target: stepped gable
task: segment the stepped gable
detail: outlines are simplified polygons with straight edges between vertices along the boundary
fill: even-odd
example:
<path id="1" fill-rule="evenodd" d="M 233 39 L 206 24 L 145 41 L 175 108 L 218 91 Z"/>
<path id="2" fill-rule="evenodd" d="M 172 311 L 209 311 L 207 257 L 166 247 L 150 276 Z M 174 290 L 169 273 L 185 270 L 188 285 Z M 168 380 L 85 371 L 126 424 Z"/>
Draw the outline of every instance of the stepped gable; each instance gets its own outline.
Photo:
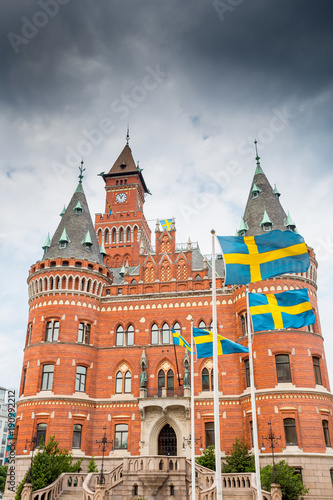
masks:
<path id="1" fill-rule="evenodd" d="M 144 192 L 148 193 L 148 189 L 144 180 L 142 173 L 141 174 L 142 169 L 138 168 L 135 164 L 130 146 L 126 144 L 119 156 L 113 165 L 108 173 L 103 175 L 105 182 L 108 177 L 121 176 L 127 176 L 133 174 L 138 175 L 142 183 L 144 190 Z"/>
<path id="2" fill-rule="evenodd" d="M 287 216 L 279 200 L 279 196 L 275 193 L 259 163 L 259 157 L 257 157 L 257 166 L 251 187 L 246 206 L 243 219 L 247 226 L 246 236 L 255 236 L 264 234 L 261 224 L 266 210 L 268 216 L 272 224 L 272 230 L 278 229 L 284 231 L 286 230 L 285 221 Z M 253 190 L 257 194 L 253 197 Z"/>
<path id="3" fill-rule="evenodd" d="M 87 202 L 81 181 L 80 181 L 65 212 L 64 213 L 52 239 L 51 244 L 44 254 L 43 259 L 68 258 L 84 259 L 93 262 L 97 262 L 103 265 L 103 258 L 101 254 Z M 65 248 L 59 248 L 59 241 L 68 236 L 68 241 Z"/>

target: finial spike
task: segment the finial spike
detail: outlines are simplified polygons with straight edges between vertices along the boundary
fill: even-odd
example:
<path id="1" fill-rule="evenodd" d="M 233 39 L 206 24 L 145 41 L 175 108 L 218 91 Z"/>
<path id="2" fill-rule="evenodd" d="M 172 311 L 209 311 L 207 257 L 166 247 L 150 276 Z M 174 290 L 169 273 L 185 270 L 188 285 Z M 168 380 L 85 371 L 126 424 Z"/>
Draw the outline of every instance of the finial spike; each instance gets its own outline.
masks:
<path id="1" fill-rule="evenodd" d="M 84 170 L 85 172 L 85 168 L 83 168 L 84 163 L 83 160 L 83 158 L 79 167 L 79 173 L 80 171 L 79 178 L 79 182 L 82 183 L 82 180 L 84 176 L 83 175 Z"/>
<path id="2" fill-rule="evenodd" d="M 127 127 L 126 141 L 126 145 L 129 145 L 129 138 L 130 140 L 129 131 L 129 123 Z"/>
<path id="3" fill-rule="evenodd" d="M 255 143 L 256 156 L 257 164 L 259 163 L 260 157 L 258 156 L 257 141 L 255 138 L 254 145 Z"/>

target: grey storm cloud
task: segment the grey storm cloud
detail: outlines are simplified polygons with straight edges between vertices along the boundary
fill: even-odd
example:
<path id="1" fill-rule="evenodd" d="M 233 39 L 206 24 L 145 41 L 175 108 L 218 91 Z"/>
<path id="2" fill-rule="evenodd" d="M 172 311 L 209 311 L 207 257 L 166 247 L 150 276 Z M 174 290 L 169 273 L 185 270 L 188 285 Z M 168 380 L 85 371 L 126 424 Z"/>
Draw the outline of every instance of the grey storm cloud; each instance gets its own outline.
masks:
<path id="1" fill-rule="evenodd" d="M 35 112 L 43 112 L 44 107 L 56 113 L 72 107 L 77 109 L 90 99 L 95 99 L 101 84 L 109 85 L 110 95 L 116 95 L 120 86 L 129 87 L 139 78 L 143 68 L 152 62 L 158 63 L 178 81 L 186 99 L 186 88 L 190 85 L 195 93 L 207 92 L 211 107 L 220 99 L 228 103 L 228 95 L 237 96 L 239 102 L 248 107 L 248 92 L 252 92 L 253 102 L 263 102 L 275 93 L 277 101 L 283 94 L 296 100 L 318 90 L 332 89 L 333 5 L 329 2 L 316 2 L 308 0 L 284 1 L 255 1 L 225 0 L 185 2 L 174 1 L 108 1 L 40 0 L 37 2 L 6 2 L 2 7 L 3 13 L 1 54 L 1 98 L 9 106 L 20 106 L 23 113 L 33 107 Z"/>

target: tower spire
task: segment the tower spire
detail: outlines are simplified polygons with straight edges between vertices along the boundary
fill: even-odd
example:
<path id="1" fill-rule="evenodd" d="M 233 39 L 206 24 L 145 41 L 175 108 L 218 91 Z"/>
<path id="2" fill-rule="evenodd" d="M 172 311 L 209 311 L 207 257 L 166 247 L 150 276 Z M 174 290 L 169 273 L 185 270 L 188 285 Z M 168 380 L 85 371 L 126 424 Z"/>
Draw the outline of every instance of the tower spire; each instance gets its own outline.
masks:
<path id="1" fill-rule="evenodd" d="M 258 154 L 257 142 L 256 138 L 254 142 L 255 146 L 256 154 L 255 160 L 256 158 L 256 170 L 255 174 L 263 173 L 260 163 L 260 158 Z"/>

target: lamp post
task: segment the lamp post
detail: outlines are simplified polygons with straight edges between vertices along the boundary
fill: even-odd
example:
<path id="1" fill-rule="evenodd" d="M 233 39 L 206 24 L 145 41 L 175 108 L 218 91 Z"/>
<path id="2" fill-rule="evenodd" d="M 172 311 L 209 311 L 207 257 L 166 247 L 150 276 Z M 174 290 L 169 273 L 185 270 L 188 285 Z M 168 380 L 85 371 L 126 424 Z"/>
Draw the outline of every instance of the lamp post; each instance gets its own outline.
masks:
<path id="1" fill-rule="evenodd" d="M 105 483 L 105 477 L 103 472 L 104 464 L 104 456 L 106 449 L 108 442 L 109 444 L 106 434 L 106 427 L 107 426 L 103 427 L 104 432 L 104 436 L 103 437 L 100 441 L 96 440 L 96 444 L 100 445 L 102 449 L 102 461 L 100 474 L 98 480 L 98 484 L 102 485 L 103 484 Z M 111 452 L 112 454 L 113 452 L 113 440 L 111 440 L 110 443 L 112 447 Z"/>
<path id="2" fill-rule="evenodd" d="M 269 428 L 269 432 L 267 436 L 266 437 L 262 436 L 262 445 L 261 449 L 264 451 L 265 449 L 264 444 L 264 440 L 271 443 L 270 444 L 272 452 L 273 472 L 273 483 L 275 483 L 277 478 L 276 477 L 276 470 L 274 456 L 275 441 L 277 441 L 281 439 L 281 437 L 279 436 L 275 436 L 275 435 L 272 429 L 272 425 L 271 422 L 268 422 Z"/>
<path id="3" fill-rule="evenodd" d="M 32 438 L 31 440 L 26 439 L 25 448 L 22 452 L 27 453 L 27 445 L 30 444 L 31 458 L 30 466 L 28 475 L 27 479 L 27 483 L 32 483 L 33 478 L 32 467 L 34 452 L 37 446 L 37 440 L 38 442 L 37 434 L 37 432 Z"/>

